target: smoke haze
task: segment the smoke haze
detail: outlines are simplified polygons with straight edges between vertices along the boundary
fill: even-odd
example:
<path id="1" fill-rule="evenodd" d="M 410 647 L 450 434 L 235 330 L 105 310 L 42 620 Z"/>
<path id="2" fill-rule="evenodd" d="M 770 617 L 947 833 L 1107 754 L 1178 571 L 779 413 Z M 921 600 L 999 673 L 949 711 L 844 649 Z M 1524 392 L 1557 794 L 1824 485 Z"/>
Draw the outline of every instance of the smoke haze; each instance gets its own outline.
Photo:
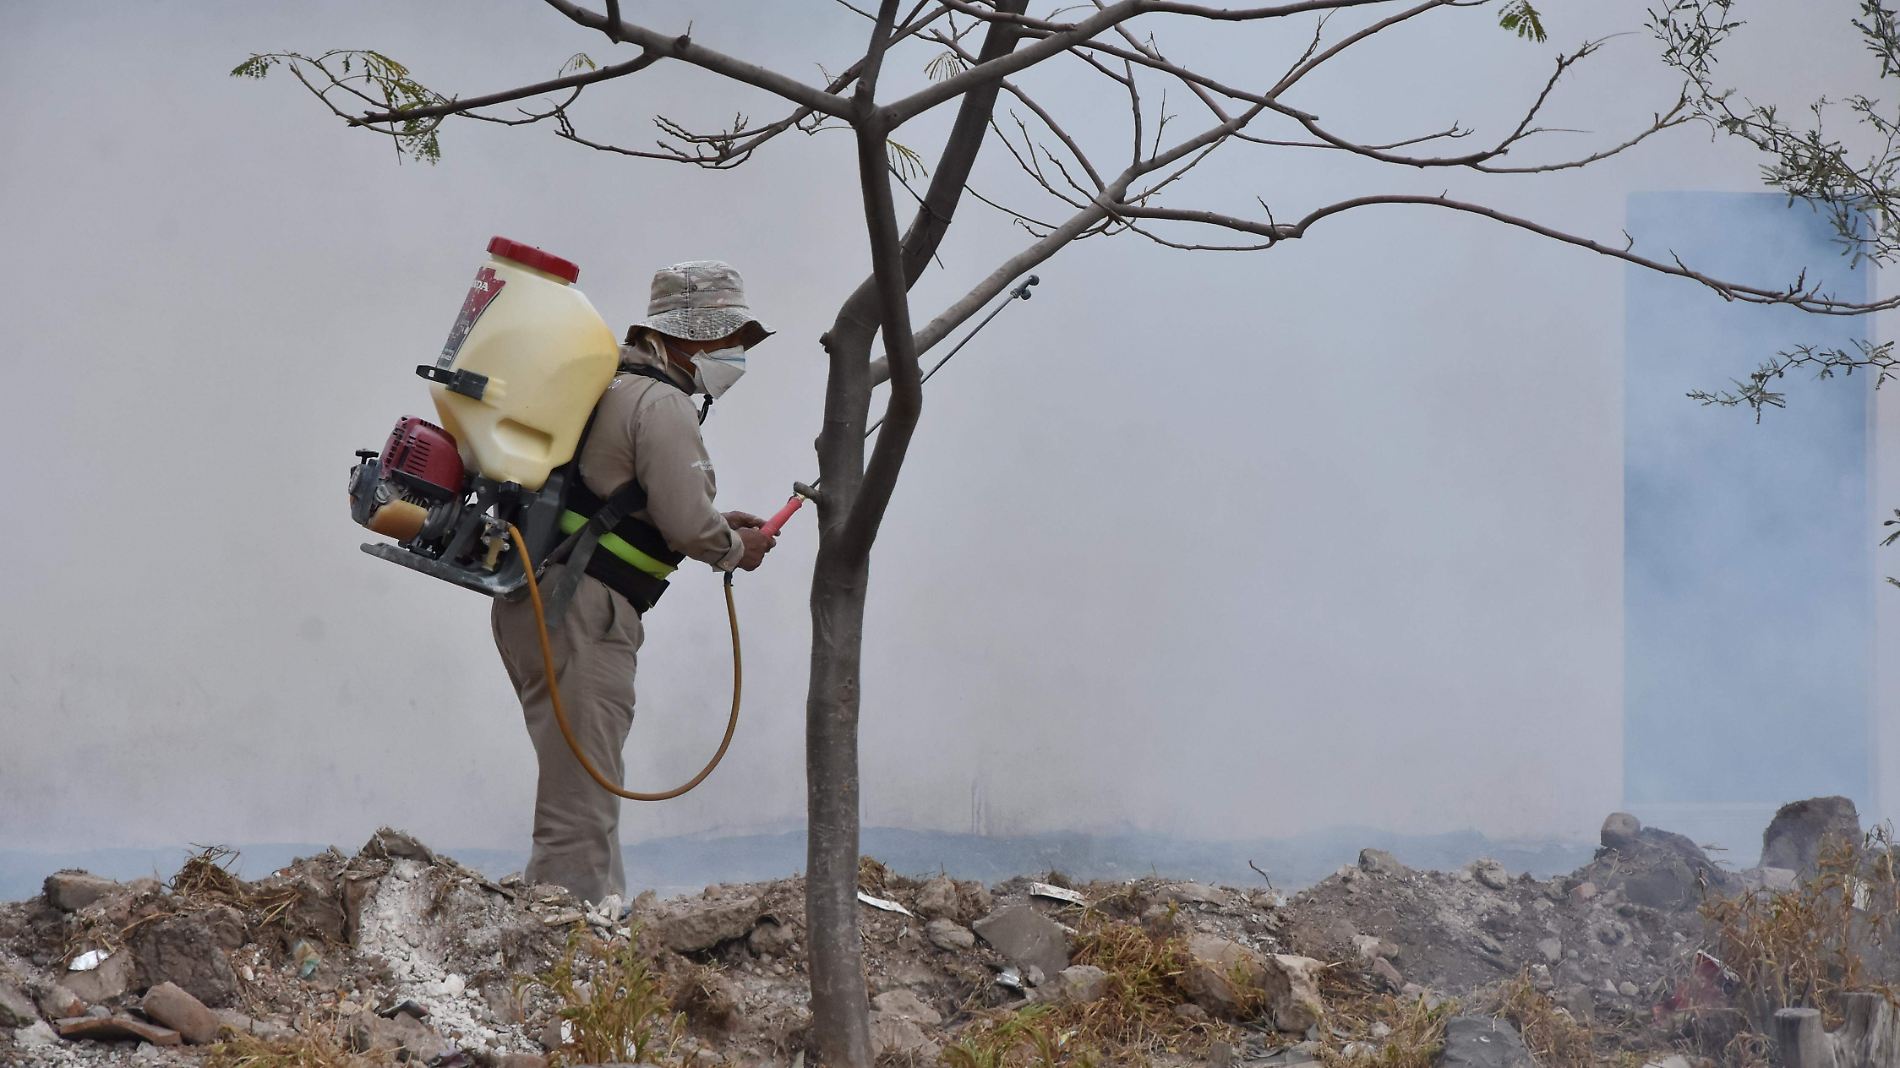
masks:
<path id="1" fill-rule="evenodd" d="M 712 173 L 589 152 L 538 128 L 448 124 L 441 166 L 398 165 L 387 140 L 345 129 L 281 71 L 260 84 L 226 74 L 253 51 L 378 47 L 443 92 L 482 93 L 550 76 L 571 53 L 624 58 L 546 9 L 487 3 L 10 5 L 0 12 L 0 211 L 9 254 L 0 258 L 0 452 L 10 463 L 0 588 L 0 847 L 31 848 L 223 841 L 358 841 L 386 822 L 442 844 L 518 848 L 528 837 L 535 765 L 478 596 L 363 556 L 343 496 L 352 450 L 378 446 L 396 416 L 430 410 L 410 367 L 437 351 L 490 234 L 534 242 L 581 264 L 581 286 L 616 329 L 641 314 L 652 269 L 684 258 L 725 257 L 744 271 L 756 309 L 779 330 L 706 428 L 725 506 L 769 514 L 812 469 L 824 366 L 816 338 L 868 267 L 849 136 L 783 137 L 737 171 Z M 1298 833 L 1335 825 L 1567 838 L 1586 836 L 1622 798 L 1622 268 L 1473 217 L 1387 207 L 1343 215 L 1266 254 L 1191 254 L 1125 238 L 1088 241 L 1043 266 L 1036 299 L 1007 313 L 930 386 L 922 424 L 873 560 L 863 724 L 866 823 L 926 831 L 1136 830 L 1209 839 Z M 1452 190 L 1614 243 L 1632 190 L 1757 189 L 1753 157 L 1688 129 L 1589 171 L 1478 182 L 1456 173 L 1396 173 L 1336 154 L 1234 146 L 1182 186 L 1180 202 L 1286 219 L 1353 192 Z M 1520 43 L 1483 10 L 1425 19 L 1304 87 L 1295 103 L 1368 140 L 1399 139 L 1459 121 L 1495 138 L 1543 83 L 1557 46 L 1641 26 L 1642 4 L 1619 1 L 1551 9 L 1551 46 Z M 747 706 L 731 755 L 705 787 L 678 802 L 628 809 L 626 837 L 782 828 L 801 819 L 810 513 L 738 592 L 746 640 Z M 646 789 L 684 778 L 718 743 L 730 679 L 716 577 L 690 566 L 648 623 L 627 776 Z M 1792 106 L 1871 81 L 1845 5 L 1753 5 L 1726 79 Z M 808 80 L 846 65 L 864 26 L 835 4 L 654 4 L 643 19 Z M 1613 41 L 1554 103 L 1548 125 L 1588 129 L 1531 143 L 1547 159 L 1611 144 L 1674 100 L 1676 85 L 1641 34 Z M 777 118 L 775 101 L 674 64 L 587 92 L 576 112 L 587 136 L 644 147 L 656 112 L 696 125 Z M 1002 216 L 966 199 L 951 239 L 912 299 L 921 320 L 956 298 L 1028 239 Z M 1280 69 L 1305 45 L 1306 23 L 1271 33 L 1190 26 L 1163 44 L 1233 81 Z M 1126 150 L 1126 103 L 1073 63 L 1030 79 L 1105 158 Z M 977 189 L 1043 210 L 995 143 L 978 164 Z M 899 136 L 930 157 L 948 121 L 941 108 Z M 893 58 L 892 76 L 921 81 L 928 50 Z M 1802 264 L 1778 264 L 1752 280 L 1784 284 Z M 1737 377 L 1770 353 L 1740 352 Z"/>

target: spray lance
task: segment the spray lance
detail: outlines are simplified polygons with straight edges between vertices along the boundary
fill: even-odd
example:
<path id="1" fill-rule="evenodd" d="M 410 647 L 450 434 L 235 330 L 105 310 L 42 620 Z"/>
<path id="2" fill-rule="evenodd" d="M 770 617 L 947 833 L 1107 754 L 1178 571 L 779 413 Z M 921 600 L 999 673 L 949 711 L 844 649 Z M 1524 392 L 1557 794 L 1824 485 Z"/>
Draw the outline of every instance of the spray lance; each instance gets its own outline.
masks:
<path id="1" fill-rule="evenodd" d="M 1033 295 L 1032 288 L 1040 283 L 1039 276 L 1031 275 L 1009 292 L 1007 299 L 1000 303 L 948 353 L 921 377 L 920 386 L 926 383 L 954 357 L 965 346 L 1006 308 L 1018 300 L 1028 301 Z M 784 506 L 765 523 L 761 530 L 766 535 L 776 537 L 793 515 L 808 501 L 816 498 L 821 480 L 815 479 L 810 483 L 794 482 L 792 495 Z M 868 440 L 882 425 L 885 420 L 881 417 L 868 427 L 864 437 Z"/>

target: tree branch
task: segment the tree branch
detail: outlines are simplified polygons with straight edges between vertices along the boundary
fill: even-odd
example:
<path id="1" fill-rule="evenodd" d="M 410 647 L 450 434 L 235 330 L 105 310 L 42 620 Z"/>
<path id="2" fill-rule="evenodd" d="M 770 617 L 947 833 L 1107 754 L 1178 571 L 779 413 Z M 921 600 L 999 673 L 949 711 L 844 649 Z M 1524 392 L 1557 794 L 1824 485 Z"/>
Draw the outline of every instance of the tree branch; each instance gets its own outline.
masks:
<path id="1" fill-rule="evenodd" d="M 668 36 L 646 27 L 594 13 L 569 0 L 543 0 L 576 24 L 600 31 L 611 40 L 636 45 L 660 58 L 676 59 L 766 91 L 821 113 L 843 118 L 850 114 L 851 104 L 843 98 L 750 62 L 698 45 L 686 34 Z"/>
<path id="2" fill-rule="evenodd" d="M 626 62 L 598 68 L 592 71 L 549 80 L 531 85 L 468 98 L 453 98 L 444 104 L 412 109 L 389 110 L 348 119 L 348 126 L 358 126 L 416 120 L 468 113 L 472 110 L 568 88 L 575 88 L 621 77 L 647 68 L 660 59 L 659 55 L 644 50 L 640 56 Z"/>

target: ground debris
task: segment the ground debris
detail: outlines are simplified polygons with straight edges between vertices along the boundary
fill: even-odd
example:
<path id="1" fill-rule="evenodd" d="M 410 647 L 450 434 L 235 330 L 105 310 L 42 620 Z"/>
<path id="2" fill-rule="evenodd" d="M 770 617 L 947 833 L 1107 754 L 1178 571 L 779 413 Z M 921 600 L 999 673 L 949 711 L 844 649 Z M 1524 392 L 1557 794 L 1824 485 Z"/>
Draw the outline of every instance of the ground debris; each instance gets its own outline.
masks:
<path id="1" fill-rule="evenodd" d="M 876 1044 L 886 1064 L 1051 1068 L 1214 1065 L 1427 1068 L 1441 1065 L 1759 1065 L 1772 1061 L 1774 1013 L 1788 1004 L 1749 993 L 1770 981 L 1764 961 L 1794 959 L 1828 980 L 1820 1020 L 1827 1042 L 1877 1045 L 1900 1026 L 1864 989 L 1900 980 L 1900 952 L 1873 945 L 1858 970 L 1841 971 L 1838 944 L 1812 946 L 1783 918 L 1802 905 L 1837 943 L 1900 918 L 1900 888 L 1890 850 L 1841 855 L 1835 809 L 1809 805 L 1832 816 L 1823 833 L 1784 819 L 1768 858 L 1802 866 L 1728 873 L 1687 840 L 1620 814 L 1606 821 L 1598 855 L 1570 875 L 1538 880 L 1486 859 L 1453 873 L 1415 869 L 1376 849 L 1295 895 L 1156 877 L 1081 885 L 1050 871 L 986 886 L 933 873 L 912 879 L 866 857 L 859 890 L 895 907 L 859 910 Z M 150 1065 L 217 1068 L 399 1064 L 534 1066 L 621 1062 L 689 1068 L 791 1065 L 806 1048 L 810 1023 L 802 879 L 709 887 L 694 897 L 588 905 L 556 887 L 490 879 L 387 827 L 352 855 L 331 849 L 252 882 L 236 877 L 226 851 L 201 850 L 166 884 L 57 872 L 38 898 L 0 907 L 0 1063 L 35 1067 L 118 1064 L 133 1049 Z"/>

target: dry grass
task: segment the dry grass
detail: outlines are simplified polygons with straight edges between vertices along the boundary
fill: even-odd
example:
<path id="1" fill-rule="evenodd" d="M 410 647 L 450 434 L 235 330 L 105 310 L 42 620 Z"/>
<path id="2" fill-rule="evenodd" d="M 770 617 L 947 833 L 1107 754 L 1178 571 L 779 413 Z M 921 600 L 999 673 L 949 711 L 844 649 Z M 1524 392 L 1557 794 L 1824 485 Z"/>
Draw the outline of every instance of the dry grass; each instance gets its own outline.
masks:
<path id="1" fill-rule="evenodd" d="M 277 921 L 297 899 L 296 891 L 286 887 L 270 890 L 259 890 L 242 881 L 231 869 L 239 855 L 238 851 L 222 846 L 195 846 L 199 851 L 186 860 L 169 884 L 174 900 L 187 907 L 200 908 L 226 905 L 262 913 L 260 923 L 268 924 Z"/>
<path id="2" fill-rule="evenodd" d="M 556 1001 L 556 1016 L 564 1023 L 565 1041 L 548 1056 L 552 1066 L 669 1059 L 683 1033 L 684 1019 L 670 1008 L 672 998 L 638 946 L 638 936 L 611 945 L 577 927 L 570 935 L 563 955 L 546 971 L 518 984 L 515 993 L 520 1000 L 530 987 L 540 987 Z"/>
<path id="3" fill-rule="evenodd" d="M 1163 1050 L 1192 1053 L 1204 1050 L 1213 1038 L 1230 1033 L 1229 1027 L 1190 1020 L 1175 1013 L 1173 1007 L 1188 1000 L 1179 983 L 1188 962 L 1185 939 L 1178 935 L 1156 935 L 1134 924 L 1112 920 L 1092 909 L 1080 918 L 1073 962 L 1102 969 L 1107 978 L 1102 998 L 1089 1004 L 1043 1004 L 989 1016 L 972 1025 L 943 1055 L 950 1068 L 1092 1068 L 1099 1065 L 1129 1066 L 1146 1064 L 1152 1055 Z"/>
<path id="4" fill-rule="evenodd" d="M 1321 1063 L 1329 1068 L 1432 1068 L 1443 1045 L 1446 1021 L 1459 1011 L 1459 1003 L 1450 1000 L 1433 1003 L 1422 997 L 1408 999 L 1374 991 L 1363 974 L 1347 967 L 1331 966 L 1317 977 L 1321 996 L 1327 1007 L 1326 1044 L 1320 1052 Z"/>
<path id="5" fill-rule="evenodd" d="M 382 1050 L 355 1054 L 337 1034 L 334 1025 L 303 1021 L 291 1037 L 269 1039 L 247 1034 L 233 1035 L 206 1049 L 206 1068 L 383 1068 L 397 1064 L 394 1051 Z"/>
<path id="6" fill-rule="evenodd" d="M 1517 977 L 1503 984 L 1496 995 L 1496 1014 L 1509 1020 L 1517 1026 L 1529 1050 L 1543 1068 L 1589 1068 L 1606 1062 L 1599 1058 L 1592 1029 L 1580 1022 L 1535 986 L 1528 973 L 1520 973 Z"/>
<path id="7" fill-rule="evenodd" d="M 1713 899 L 1701 909 L 1715 935 L 1715 952 L 1735 975 L 1735 1002 L 1754 1032 L 1771 1034 L 1773 1012 L 1783 1007 L 1812 1007 L 1821 1010 L 1829 1029 L 1841 1024 L 1842 993 L 1873 990 L 1895 999 L 1895 992 L 1879 964 L 1895 934 L 1896 919 L 1900 919 L 1900 873 L 1895 862 L 1891 832 L 1882 828 L 1860 842 L 1829 842 L 1818 859 L 1818 872 L 1790 890 Z"/>

